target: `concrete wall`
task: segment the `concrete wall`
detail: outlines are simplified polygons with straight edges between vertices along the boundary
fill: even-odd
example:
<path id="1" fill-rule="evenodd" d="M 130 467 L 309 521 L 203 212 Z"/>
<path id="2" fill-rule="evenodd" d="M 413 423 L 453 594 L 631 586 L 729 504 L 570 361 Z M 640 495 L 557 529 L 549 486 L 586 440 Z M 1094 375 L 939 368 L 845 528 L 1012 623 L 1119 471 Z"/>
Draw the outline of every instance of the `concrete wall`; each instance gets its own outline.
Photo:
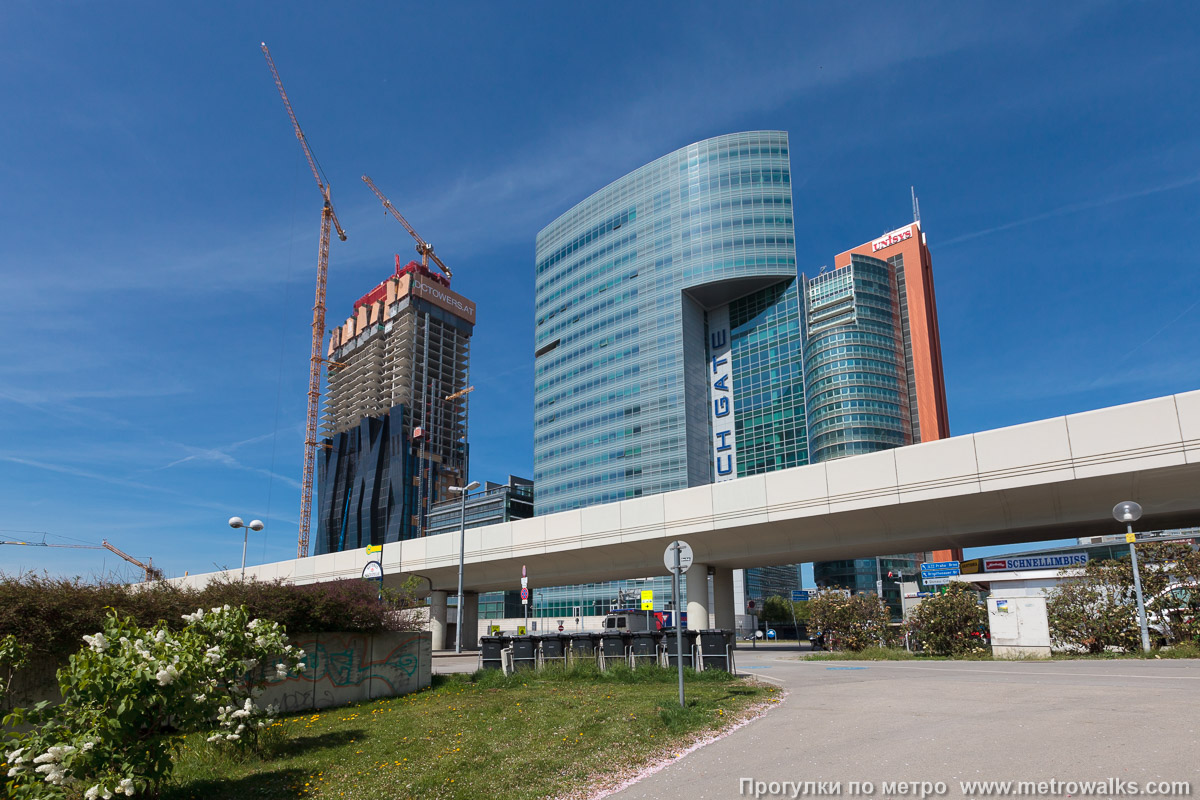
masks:
<path id="1" fill-rule="evenodd" d="M 429 633 L 422 631 L 372 634 L 326 633 L 297 637 L 293 642 L 306 651 L 306 669 L 283 680 L 269 682 L 258 702 L 263 706 L 276 702 L 284 712 L 318 709 L 415 692 L 430 685 L 432 658 Z"/>
<path id="2" fill-rule="evenodd" d="M 292 639 L 293 644 L 305 650 L 306 671 L 279 681 L 270 681 L 258 702 L 261 707 L 276 702 L 284 712 L 318 709 L 414 692 L 430 686 L 432 661 L 429 632 L 420 631 L 371 634 L 345 633 L 328 633 L 301 635 Z M 48 659 L 37 659 L 28 667 L 18 672 L 14 679 L 10 699 L 13 706 L 28 707 L 42 700 L 61 702 L 56 676 L 60 664 Z"/>

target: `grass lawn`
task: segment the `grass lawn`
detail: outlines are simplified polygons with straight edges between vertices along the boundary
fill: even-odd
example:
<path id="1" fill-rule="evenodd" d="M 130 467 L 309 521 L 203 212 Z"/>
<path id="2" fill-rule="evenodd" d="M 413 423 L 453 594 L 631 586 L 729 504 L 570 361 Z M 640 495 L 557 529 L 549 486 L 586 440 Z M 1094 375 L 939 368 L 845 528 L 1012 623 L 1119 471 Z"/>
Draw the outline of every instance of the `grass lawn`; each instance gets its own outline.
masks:
<path id="1" fill-rule="evenodd" d="M 676 672 L 656 668 L 596 670 L 590 666 L 503 675 L 496 672 L 434 677 L 433 687 L 415 694 L 282 719 L 274 732 L 286 734 L 267 760 L 251 757 L 240 761 L 205 741 L 200 733 L 185 737 L 173 784 L 162 791 L 163 800 L 320 797 L 325 798 L 552 798 L 585 787 L 591 780 L 630 774 L 656 758 L 668 757 L 699 735 L 730 725 L 752 706 L 778 698 L 778 690 L 753 684 L 718 671 L 687 673 L 687 708 L 679 708 Z"/>

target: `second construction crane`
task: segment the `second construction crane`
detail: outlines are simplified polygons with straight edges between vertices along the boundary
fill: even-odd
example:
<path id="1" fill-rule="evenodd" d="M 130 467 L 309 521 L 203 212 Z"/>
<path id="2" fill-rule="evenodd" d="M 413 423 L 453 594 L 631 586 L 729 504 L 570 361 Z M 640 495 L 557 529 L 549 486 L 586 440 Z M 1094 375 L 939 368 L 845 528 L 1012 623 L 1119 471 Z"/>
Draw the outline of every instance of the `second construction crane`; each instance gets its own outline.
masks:
<path id="1" fill-rule="evenodd" d="M 398 211 L 367 175 L 363 175 L 361 180 L 374 192 L 385 208 L 406 230 L 415 241 L 415 250 L 422 258 L 421 266 L 428 270 L 428 262 L 431 258 L 447 278 L 447 286 L 452 277 L 452 272 L 435 253 L 433 246 L 424 240 L 404 217 Z"/>
<path id="2" fill-rule="evenodd" d="M 308 556 L 312 495 L 317 442 L 317 425 L 319 412 L 321 367 L 324 360 L 322 353 L 325 329 L 325 301 L 331 227 L 336 230 L 340 240 L 345 241 L 347 237 L 339 222 L 332 203 L 328 181 L 315 158 L 293 110 L 265 41 L 261 46 L 292 125 L 323 199 L 315 297 L 313 309 L 312 334 L 303 473 L 301 490 L 302 494 L 297 552 L 297 558 Z"/>

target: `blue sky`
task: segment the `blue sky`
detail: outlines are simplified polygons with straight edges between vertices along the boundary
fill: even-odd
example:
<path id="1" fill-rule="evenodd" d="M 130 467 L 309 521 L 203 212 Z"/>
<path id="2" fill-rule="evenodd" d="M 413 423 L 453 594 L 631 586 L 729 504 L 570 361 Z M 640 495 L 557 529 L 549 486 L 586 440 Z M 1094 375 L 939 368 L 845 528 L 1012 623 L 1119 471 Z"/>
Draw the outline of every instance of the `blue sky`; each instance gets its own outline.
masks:
<path id="1" fill-rule="evenodd" d="M 409 258 L 412 243 L 358 179 L 366 171 L 455 271 L 454 288 L 480 303 L 473 353 L 471 437 L 475 479 L 532 473 L 533 238 L 542 226 L 606 183 L 682 145 L 720 133 L 766 128 L 790 131 L 798 258 L 802 269 L 817 270 L 839 252 L 910 220 L 909 185 L 916 184 L 934 261 L 952 433 L 963 433 L 1200 388 L 1200 299 L 1195 242 L 1200 201 L 1200 11 L 1185 3 L 921 4 L 901 13 L 889 4 L 791 3 L 417 4 L 75 3 L 6 2 L 0 10 L 0 232 L 0 537 L 111 542 L 176 574 L 239 563 L 240 543 L 224 522 L 233 514 L 268 522 L 250 543 L 249 562 L 287 558 L 295 552 L 310 322 L 320 202 L 258 46 L 268 42 L 305 131 L 329 177 L 348 241 L 332 246 L 328 299 L 332 322 L 347 316 L 354 300 L 389 273 L 395 251 Z M 103 551 L 0 547 L 0 570 L 44 569 L 64 574 L 133 573 Z"/>

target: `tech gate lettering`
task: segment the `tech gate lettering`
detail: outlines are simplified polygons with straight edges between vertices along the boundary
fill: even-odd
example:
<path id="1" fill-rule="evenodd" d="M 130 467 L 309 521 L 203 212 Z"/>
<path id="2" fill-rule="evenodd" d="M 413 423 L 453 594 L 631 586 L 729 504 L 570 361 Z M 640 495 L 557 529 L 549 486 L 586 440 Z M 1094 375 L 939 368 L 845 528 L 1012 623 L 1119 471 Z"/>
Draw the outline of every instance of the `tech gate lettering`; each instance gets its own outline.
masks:
<path id="1" fill-rule="evenodd" d="M 706 366 L 710 397 L 710 416 L 712 425 L 714 478 L 717 483 L 737 478 L 737 459 L 732 366 L 731 359 L 731 336 L 728 305 L 708 312 L 708 345 L 710 361 Z"/>

